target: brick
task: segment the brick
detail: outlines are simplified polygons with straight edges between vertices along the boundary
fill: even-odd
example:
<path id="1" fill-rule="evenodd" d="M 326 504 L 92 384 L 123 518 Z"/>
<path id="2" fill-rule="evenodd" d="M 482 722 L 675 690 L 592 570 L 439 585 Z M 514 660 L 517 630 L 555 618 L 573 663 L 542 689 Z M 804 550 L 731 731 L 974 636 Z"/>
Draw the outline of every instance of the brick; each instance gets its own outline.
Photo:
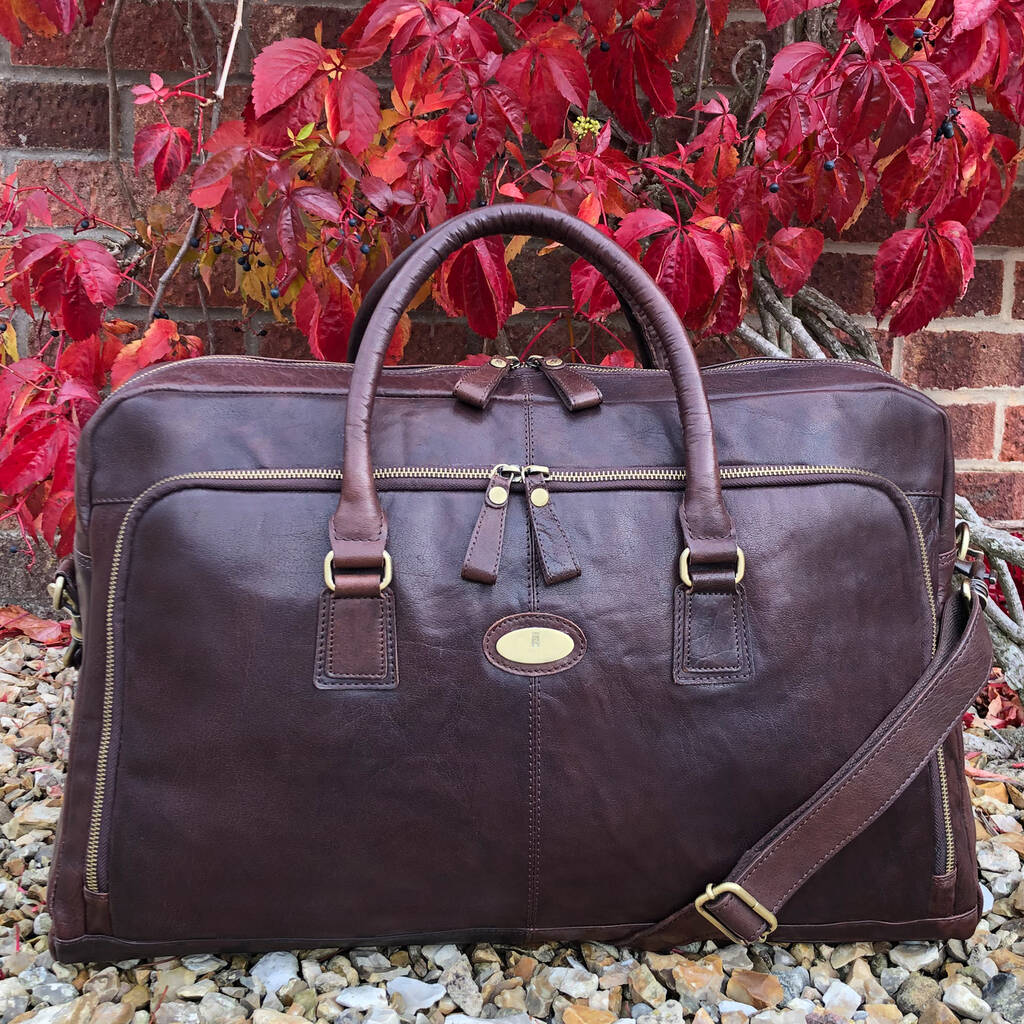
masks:
<path id="1" fill-rule="evenodd" d="M 421 363 L 455 363 L 463 359 L 466 354 L 481 351 L 481 341 L 470 331 L 463 318 L 434 318 L 426 319 L 417 311 L 412 314 L 412 334 L 406 349 L 404 362 L 416 364 Z"/>
<path id="2" fill-rule="evenodd" d="M 1014 273 L 1014 298 L 1012 308 L 1012 317 L 1024 319 L 1024 262 L 1016 262 Z"/>
<path id="3" fill-rule="evenodd" d="M 206 351 L 204 354 L 235 355 L 245 353 L 245 334 L 237 320 L 219 320 L 212 320 L 213 330 L 213 342 L 212 351 Z M 210 344 L 207 325 L 205 321 L 196 322 L 179 319 L 177 321 L 180 333 L 194 335 L 202 339 L 207 350 Z M 174 311 L 172 307 L 168 312 L 173 316 Z"/>
<path id="4" fill-rule="evenodd" d="M 536 247 L 527 246 L 510 265 L 519 300 L 525 307 L 552 306 L 572 306 L 571 278 L 571 268 L 577 257 L 574 253 L 563 246 L 541 255 Z M 555 315 L 553 310 L 548 316 Z"/>
<path id="5" fill-rule="evenodd" d="M 1024 461 L 1024 406 L 1017 405 L 1006 407 L 1005 412 L 1003 438 L 999 458 L 1003 461 Z"/>
<path id="6" fill-rule="evenodd" d="M 85 208 L 89 215 L 122 226 L 127 224 L 129 217 L 127 206 L 116 172 L 109 162 L 69 160 L 65 162 L 22 160 L 16 166 L 19 185 L 46 184 L 64 198 Z M 141 210 L 145 210 L 157 197 L 151 169 L 145 170 L 137 177 L 131 164 L 126 162 L 123 166 L 130 191 Z M 81 219 L 82 215 L 51 198 L 50 207 L 55 226 L 72 227 Z M 158 197 L 178 210 L 186 210 L 187 176 Z"/>
<path id="7" fill-rule="evenodd" d="M 990 332 L 949 331 L 944 333 L 919 332 L 904 339 L 904 379 L 916 386 L 950 388 L 981 386 L 1021 386 L 1024 382 L 1024 345 L 1020 334 L 998 334 Z"/>
<path id="8" fill-rule="evenodd" d="M 325 46 L 336 46 L 341 34 L 355 18 L 356 10 L 311 5 L 307 6 L 295 6 L 261 3 L 250 6 L 248 33 L 254 55 L 273 42 L 286 37 L 313 37 L 318 24 L 322 24 L 322 38 Z"/>
<path id="9" fill-rule="evenodd" d="M 974 277 L 970 283 L 964 296 L 952 309 L 950 315 L 970 316 L 979 315 L 995 315 L 999 313 L 1002 299 L 1003 273 L 1003 263 L 995 260 L 981 260 L 976 262 Z"/>
<path id="10" fill-rule="evenodd" d="M 0 146 L 31 148 L 51 147 L 84 150 L 105 150 L 108 145 L 107 119 L 108 115 L 108 94 L 105 86 L 59 83 L 6 82 L 0 85 Z"/>
<path id="11" fill-rule="evenodd" d="M 115 38 L 115 65 L 119 70 L 171 71 L 174 75 L 165 77 L 169 84 L 190 77 L 191 55 L 181 25 L 186 13 L 186 4 L 166 2 L 150 3 L 131 0 L 125 5 Z M 109 26 L 110 6 L 104 5 L 90 26 L 79 23 L 69 36 L 58 36 L 48 39 L 32 34 L 21 48 L 12 48 L 11 59 L 13 64 L 54 67 L 105 68 L 104 39 Z M 214 49 L 212 36 L 205 18 L 194 8 L 192 26 L 199 52 L 212 61 Z M 208 7 L 226 42 L 233 17 L 233 4 L 210 3 Z"/>
<path id="12" fill-rule="evenodd" d="M 260 355 L 278 358 L 293 358 L 310 359 L 311 355 L 307 339 L 298 328 L 291 324 L 283 323 L 271 323 L 264 328 L 268 333 L 264 336 L 257 335 Z"/>
<path id="13" fill-rule="evenodd" d="M 1015 188 L 991 227 L 977 240 L 978 244 L 993 245 L 1020 246 L 1023 242 L 1021 225 L 1024 224 L 1024 189 Z"/>
<path id="14" fill-rule="evenodd" d="M 951 427 L 954 453 L 957 458 L 968 458 L 985 459 L 992 458 L 994 445 L 995 403 L 966 403 L 945 405 L 944 408 L 949 417 Z"/>
<path id="15" fill-rule="evenodd" d="M 867 254 L 824 252 L 812 272 L 810 283 L 816 288 L 835 301 L 843 309 L 852 314 L 868 314 L 873 306 L 873 276 L 872 272 L 873 258 Z"/>
<path id="16" fill-rule="evenodd" d="M 976 471 L 958 473 L 956 479 L 956 491 L 968 498 L 978 513 L 985 518 L 1002 521 L 1024 519 L 1024 473 Z"/>
<path id="17" fill-rule="evenodd" d="M 855 223 L 840 235 L 831 221 L 822 229 L 828 239 L 855 242 L 879 243 L 890 237 L 897 230 L 897 226 L 886 213 L 880 197 L 876 193 L 868 202 Z"/>

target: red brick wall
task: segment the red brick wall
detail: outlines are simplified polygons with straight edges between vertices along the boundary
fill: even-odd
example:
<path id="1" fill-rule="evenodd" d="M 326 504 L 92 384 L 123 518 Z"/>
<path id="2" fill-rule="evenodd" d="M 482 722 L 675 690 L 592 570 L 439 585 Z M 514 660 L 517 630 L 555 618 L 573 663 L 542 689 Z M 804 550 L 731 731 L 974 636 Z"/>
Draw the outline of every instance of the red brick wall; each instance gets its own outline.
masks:
<path id="1" fill-rule="evenodd" d="M 1019 187 L 998 221 L 979 242 L 977 275 L 960 306 L 922 332 L 905 339 L 890 339 L 882 328 L 878 337 L 893 372 L 946 406 L 952 418 L 962 489 L 982 513 L 1001 522 L 1024 524 L 1024 187 Z M 49 182 L 57 188 L 72 187 L 93 214 L 120 223 L 127 217 L 108 155 L 107 85 L 103 43 L 110 13 L 104 7 L 93 26 L 79 29 L 68 39 L 33 39 L 20 49 L 0 48 L 0 162 L 6 175 L 16 168 L 21 182 Z M 127 1 L 116 43 L 120 108 L 119 152 L 142 208 L 154 200 L 148 171 L 136 182 L 129 162 L 134 130 L 153 116 L 152 107 L 134 108 L 129 88 L 155 70 L 172 82 L 192 75 L 181 19 L 186 5 L 175 0 Z M 813 282 L 871 327 L 871 260 L 876 245 L 894 229 L 873 203 L 846 237 L 829 241 Z M 325 40 L 335 38 L 362 5 L 352 0 L 281 3 L 250 0 L 235 68 L 249 68 L 253 54 L 280 36 L 309 35 L 322 20 Z M 216 324 L 216 351 L 288 355 L 304 353 L 305 343 L 294 329 L 259 315 L 240 327 L 234 302 L 222 284 L 210 298 L 210 313 Z M 729 61 L 734 51 L 753 35 L 761 35 L 770 50 L 780 45 L 780 32 L 768 33 L 753 3 L 738 4 L 715 48 L 709 73 L 715 87 L 730 91 Z M 568 298 L 567 261 L 557 253 L 539 262 L 522 256 L 515 266 L 524 302 L 551 304 Z M 429 313 L 418 318 L 410 356 L 418 361 L 449 361 L 465 347 L 465 327 Z M 198 334 L 205 333 L 194 282 L 183 277 L 173 284 L 165 300 L 168 313 Z M 238 73 L 229 92 L 224 116 L 235 116 L 244 102 L 247 77 Z M 226 38 L 233 15 L 234 2 L 209 0 L 209 7 Z M 143 320 L 145 296 L 138 296 L 119 312 L 128 319 Z M 196 43 L 209 54 L 210 34 L 197 11 L 194 19 Z M 511 322 L 513 343 L 530 336 L 537 322 Z M 706 361 L 728 356 L 726 347 L 709 342 L 699 347 Z M 162 197 L 177 211 L 185 210 L 183 184 Z M 71 231 L 79 215 L 67 210 L 56 217 L 61 230 Z M 693 61 L 690 51 L 679 61 L 682 80 L 692 80 Z"/>

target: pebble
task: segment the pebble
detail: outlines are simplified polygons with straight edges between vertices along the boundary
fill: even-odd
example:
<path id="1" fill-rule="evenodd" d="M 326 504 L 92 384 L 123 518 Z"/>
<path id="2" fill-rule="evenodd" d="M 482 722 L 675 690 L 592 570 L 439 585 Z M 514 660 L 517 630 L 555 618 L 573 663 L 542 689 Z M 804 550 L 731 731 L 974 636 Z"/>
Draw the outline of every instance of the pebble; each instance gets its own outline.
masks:
<path id="1" fill-rule="evenodd" d="M 944 992 L 942 1001 L 960 1016 L 969 1018 L 976 1021 L 981 1021 L 991 1011 L 991 1007 L 976 993 L 963 982 L 954 982 Z"/>
<path id="2" fill-rule="evenodd" d="M 823 994 L 823 1003 L 828 1010 L 841 1016 L 852 1017 L 853 1013 L 861 1006 L 862 998 L 853 988 L 839 980 L 834 980 Z"/>
<path id="3" fill-rule="evenodd" d="M 893 963 L 911 973 L 918 972 L 928 973 L 937 969 L 943 963 L 943 956 L 939 947 L 933 944 L 917 943 L 903 943 L 890 950 L 889 957 Z"/>
<path id="4" fill-rule="evenodd" d="M 939 984 L 933 979 L 918 973 L 912 973 L 896 993 L 895 1000 L 898 1007 L 906 1014 L 914 1014 L 919 1015 L 927 1004 L 934 999 L 941 998 L 941 990 Z"/>
<path id="5" fill-rule="evenodd" d="M 587 999 L 598 991 L 599 978 L 585 969 L 560 967 L 552 969 L 549 975 L 549 981 L 558 990 L 573 998 Z M 647 974 L 653 978 L 649 969 L 642 967 Z"/>
<path id="6" fill-rule="evenodd" d="M 369 985 L 344 988 L 336 996 L 337 1003 L 344 1007 L 362 1011 L 367 1011 L 375 1007 L 388 1005 L 387 994 L 383 989 Z"/>
<path id="7" fill-rule="evenodd" d="M 481 993 L 473 977 L 471 966 L 468 959 L 463 955 L 444 970 L 439 979 L 440 984 L 445 987 L 448 995 L 457 1006 L 470 1016 L 479 1016 L 483 1008 L 483 1001 Z"/>
<path id="8" fill-rule="evenodd" d="M 276 993 L 292 979 L 298 977 L 299 969 L 298 958 L 291 952 L 271 952 L 262 956 L 252 968 L 251 973 L 252 977 L 258 979 L 267 993 Z"/>
<path id="9" fill-rule="evenodd" d="M 400 1014 L 413 1016 L 417 1011 L 429 1009 L 445 995 L 446 989 L 443 984 L 429 984 L 414 978 L 406 977 L 397 977 L 388 982 L 386 986 L 387 991 Z"/>

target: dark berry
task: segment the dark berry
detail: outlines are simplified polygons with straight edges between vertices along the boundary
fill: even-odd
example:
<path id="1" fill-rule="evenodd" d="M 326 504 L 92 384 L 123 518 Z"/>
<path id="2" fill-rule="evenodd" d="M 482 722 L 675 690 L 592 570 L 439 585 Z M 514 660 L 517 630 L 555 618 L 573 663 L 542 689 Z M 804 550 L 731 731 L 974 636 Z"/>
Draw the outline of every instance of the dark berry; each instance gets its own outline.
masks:
<path id="1" fill-rule="evenodd" d="M 824 162 L 823 166 L 825 170 L 830 172 L 834 170 L 835 166 L 835 160 L 829 159 Z"/>
<path id="2" fill-rule="evenodd" d="M 8 549 L 9 554 L 17 554 L 19 550 L 18 546 L 14 544 L 11 544 Z"/>
<path id="3" fill-rule="evenodd" d="M 347 221 L 348 226 L 353 227 L 357 225 L 358 221 L 356 217 L 349 217 Z"/>
<path id="4" fill-rule="evenodd" d="M 200 248 L 200 241 L 198 237 L 192 237 L 190 240 L 190 246 L 193 248 Z"/>
<path id="5" fill-rule="evenodd" d="M 467 124 L 473 125 L 477 123 L 479 119 L 478 113 L 472 111 L 467 114 L 465 119 Z"/>
<path id="6" fill-rule="evenodd" d="M 212 248 L 215 255 L 220 255 L 223 250 L 221 244 L 215 244 Z"/>
<path id="7" fill-rule="evenodd" d="M 360 246 L 360 252 L 364 255 L 369 254 L 371 250 L 371 246 L 367 243 L 363 242 Z"/>
<path id="8" fill-rule="evenodd" d="M 251 270 L 251 265 L 247 259 L 242 265 L 243 271 L 247 272 Z"/>
<path id="9" fill-rule="evenodd" d="M 561 15 L 556 13 L 552 15 L 552 21 L 558 23 L 561 19 Z"/>
<path id="10" fill-rule="evenodd" d="M 270 294 L 271 298 L 276 299 L 280 298 L 280 290 L 276 287 L 272 287 L 270 290 Z"/>
<path id="11" fill-rule="evenodd" d="M 239 326 L 235 325 L 232 330 L 236 333 L 242 333 L 242 328 Z"/>
<path id="12" fill-rule="evenodd" d="M 916 41 L 924 38 L 925 34 L 924 30 L 917 26 L 913 31 L 913 37 Z"/>
<path id="13" fill-rule="evenodd" d="M 248 254 L 250 251 L 250 244 L 243 244 L 240 251 L 244 254 Z"/>
<path id="14" fill-rule="evenodd" d="M 8 326 L 6 322 L 0 322 L 0 333 L 2 333 L 6 331 L 7 327 Z"/>
<path id="15" fill-rule="evenodd" d="M 302 180 L 308 180 L 310 176 L 309 171 L 305 170 L 300 171 L 298 177 Z"/>
<path id="16" fill-rule="evenodd" d="M 923 45 L 920 41 L 913 43 L 913 51 L 920 51 L 923 49 Z"/>
<path id="17" fill-rule="evenodd" d="M 258 337 L 263 337 L 267 335 L 268 332 L 265 328 L 257 332 Z"/>
<path id="18" fill-rule="evenodd" d="M 941 129 L 942 135 L 947 139 L 951 139 L 955 136 L 954 126 L 951 120 L 947 120 L 942 123 Z"/>
<path id="19" fill-rule="evenodd" d="M 418 235 L 415 233 L 411 233 L 410 236 L 410 241 L 414 241 L 417 239 Z"/>
<path id="20" fill-rule="evenodd" d="M 607 53 L 610 49 L 610 44 L 607 40 L 602 40 L 599 47 L 601 51 Z"/>
<path id="21" fill-rule="evenodd" d="M 248 262 L 245 256 L 239 256 L 236 261 L 238 265 L 243 265 Z"/>
<path id="22" fill-rule="evenodd" d="M 52 337 L 58 337 L 60 334 L 60 332 L 56 330 L 52 329 L 51 328 L 50 335 Z"/>
<path id="23" fill-rule="evenodd" d="M 83 230 L 89 228 L 90 224 L 90 220 L 87 218 L 83 218 L 79 224 L 79 228 Z"/>
<path id="24" fill-rule="evenodd" d="M 357 206 L 356 211 L 359 217 L 365 217 L 367 213 L 368 207 L 365 204 Z"/>
<path id="25" fill-rule="evenodd" d="M 768 187 L 769 191 L 773 194 L 777 194 L 780 190 L 780 185 L 776 182 L 772 182 Z"/>

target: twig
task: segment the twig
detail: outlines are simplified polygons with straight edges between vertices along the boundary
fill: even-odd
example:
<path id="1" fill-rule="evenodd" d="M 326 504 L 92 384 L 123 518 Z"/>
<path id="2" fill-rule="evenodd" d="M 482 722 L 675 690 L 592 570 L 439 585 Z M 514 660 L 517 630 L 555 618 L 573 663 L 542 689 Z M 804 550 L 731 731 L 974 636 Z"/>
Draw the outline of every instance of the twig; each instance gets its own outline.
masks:
<path id="1" fill-rule="evenodd" d="M 822 345 L 829 350 L 836 359 L 850 361 L 850 355 L 838 337 L 831 331 L 826 323 L 812 310 L 805 307 L 800 311 L 800 319 Z"/>
<path id="2" fill-rule="evenodd" d="M 696 63 L 696 89 L 693 107 L 693 114 L 689 140 L 691 144 L 697 136 L 700 122 L 700 112 L 698 108 L 702 102 L 704 79 L 707 73 L 707 65 L 710 49 L 710 18 L 705 5 L 701 9 L 699 24 L 700 38 Z"/>
<path id="3" fill-rule="evenodd" d="M 855 343 L 861 354 L 876 365 L 881 366 L 882 361 L 874 340 L 869 331 L 859 324 L 844 310 L 838 304 L 810 285 L 805 285 L 793 296 L 797 306 L 808 308 L 826 317 L 838 328 L 848 334 Z"/>
<path id="4" fill-rule="evenodd" d="M 745 322 L 741 322 L 732 333 L 738 338 L 763 355 L 773 358 L 788 358 L 786 353 Z"/>
<path id="5" fill-rule="evenodd" d="M 1005 560 L 1017 566 L 1024 566 L 1024 541 L 1005 531 L 990 526 L 984 522 L 967 499 L 957 494 L 955 501 L 956 513 L 970 525 L 973 546 L 980 548 L 988 554 Z"/>
<path id="6" fill-rule="evenodd" d="M 207 350 L 205 354 L 211 355 L 216 354 L 216 340 L 214 328 L 206 300 L 203 288 L 203 283 L 200 279 L 196 279 L 196 285 L 197 297 L 205 319 L 207 338 Z"/>
<path id="7" fill-rule="evenodd" d="M 1014 622 L 1024 629 L 1024 609 L 1017 586 L 1011 576 L 1007 562 L 995 555 L 989 555 L 989 565 L 995 575 L 1006 602 L 1008 615 L 1012 618 Z"/>
<path id="8" fill-rule="evenodd" d="M 237 0 L 233 25 L 219 83 L 213 94 L 214 98 L 219 101 L 223 101 L 233 59 L 238 36 L 243 26 L 243 11 L 245 0 Z"/>
<path id="9" fill-rule="evenodd" d="M 106 63 L 108 95 L 108 157 L 114 168 L 132 221 L 140 220 L 140 212 L 131 190 L 120 159 L 120 100 L 116 72 L 114 46 L 124 0 L 114 0 L 107 31 L 104 38 L 104 50 Z"/>
<path id="10" fill-rule="evenodd" d="M 797 317 L 787 309 L 768 281 L 755 268 L 754 279 L 760 301 L 766 305 L 774 318 L 787 330 L 806 355 L 815 359 L 826 359 L 825 353 Z"/>
<path id="11" fill-rule="evenodd" d="M 777 325 L 766 306 L 762 303 L 757 303 L 756 307 L 762 327 L 762 333 L 773 345 L 779 346 L 779 334 Z"/>

